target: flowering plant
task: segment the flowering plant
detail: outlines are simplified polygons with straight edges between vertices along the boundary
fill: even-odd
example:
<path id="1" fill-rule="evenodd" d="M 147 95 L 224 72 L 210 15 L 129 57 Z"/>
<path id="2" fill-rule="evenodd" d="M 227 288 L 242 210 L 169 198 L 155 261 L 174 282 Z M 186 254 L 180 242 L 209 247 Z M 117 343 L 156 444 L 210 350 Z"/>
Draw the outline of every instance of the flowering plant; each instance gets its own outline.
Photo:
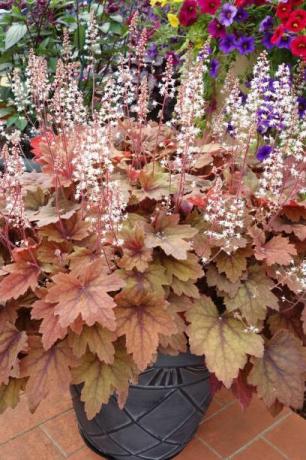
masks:
<path id="1" fill-rule="evenodd" d="M 129 0 L 121 1 L 106 0 L 102 2 L 96 1 L 83 1 L 55 0 L 51 2 L 47 0 L 31 1 L 12 0 L 0 3 L 0 51 L 1 55 L 0 68 L 0 119 L 6 120 L 7 126 L 13 126 L 21 130 L 28 129 L 31 124 L 30 120 L 17 111 L 9 102 L 12 96 L 12 69 L 17 68 L 23 73 L 26 63 L 24 56 L 28 55 L 31 48 L 38 55 L 48 57 L 47 61 L 50 74 L 54 74 L 57 59 L 61 56 L 63 29 L 68 32 L 71 42 L 72 51 L 80 63 L 80 83 L 86 96 L 85 101 L 87 105 L 91 103 L 90 99 L 92 79 L 92 63 L 88 55 L 93 53 L 97 59 L 95 71 L 95 85 L 99 86 L 104 71 L 114 65 L 118 53 L 124 50 L 129 20 L 136 8 L 139 13 L 147 14 L 148 10 L 145 0 L 138 0 L 137 4 Z"/>
<path id="2" fill-rule="evenodd" d="M 211 48 L 212 54 L 215 59 L 212 68 L 212 76 L 217 77 L 220 61 L 224 67 L 237 56 L 251 56 L 255 52 L 268 51 L 270 58 L 276 65 L 280 62 L 294 62 L 294 56 L 306 60 L 306 40 L 305 36 L 306 22 L 305 2 L 301 0 L 290 0 L 281 2 L 260 0 L 235 0 L 231 1 L 211 0 L 186 0 L 182 1 L 155 2 L 151 0 L 151 5 L 162 7 L 156 10 L 163 16 L 166 9 L 169 24 L 159 31 L 157 36 L 162 36 L 163 30 L 170 28 L 179 28 L 178 37 L 179 46 L 184 48 L 191 43 L 197 48 L 201 47 L 209 36 L 211 40 Z"/>
<path id="3" fill-rule="evenodd" d="M 148 81 L 143 71 L 147 32 L 139 33 L 133 20 L 130 26 L 132 44 L 137 43 L 136 52 L 121 59 L 119 71 L 107 77 L 99 111 L 85 109 L 82 93 L 77 88 L 78 72 L 66 45 L 62 60 L 58 61 L 55 79 L 49 81 L 45 59 L 31 53 L 26 75 L 30 106 L 36 111 L 40 134 L 31 141 L 34 154 L 42 169 L 40 173 L 24 173 L 19 132 L 4 132 L 6 143 L 2 150 L 4 166 L 0 186 L 0 332 L 0 410 L 17 405 L 20 392 L 24 390 L 33 411 L 55 386 L 65 389 L 70 383 L 83 384 L 81 396 L 89 419 L 93 418 L 114 391 L 123 406 L 131 382 L 156 359 L 157 352 L 176 354 L 187 350 L 205 357 L 214 388 L 224 385 L 232 389 L 244 406 L 248 404 L 255 390 L 274 413 L 284 405 L 299 407 L 303 404 L 304 378 L 306 369 L 305 348 L 306 227 L 305 178 L 305 111 L 301 112 L 296 93 L 301 86 L 300 71 L 292 79 L 287 65 L 281 65 L 272 79 L 265 53 L 258 60 L 247 96 L 242 98 L 237 79 L 229 74 L 224 88 L 226 104 L 217 114 L 211 132 L 201 133 L 198 123 L 205 114 L 203 74 L 208 72 L 208 44 L 204 47 L 195 63 L 189 54 L 177 90 L 173 76 L 173 61 L 170 54 L 160 88 L 159 122 L 151 122 L 148 118 L 150 103 Z M 164 123 L 164 109 L 176 94 L 177 101 L 171 122 Z"/>

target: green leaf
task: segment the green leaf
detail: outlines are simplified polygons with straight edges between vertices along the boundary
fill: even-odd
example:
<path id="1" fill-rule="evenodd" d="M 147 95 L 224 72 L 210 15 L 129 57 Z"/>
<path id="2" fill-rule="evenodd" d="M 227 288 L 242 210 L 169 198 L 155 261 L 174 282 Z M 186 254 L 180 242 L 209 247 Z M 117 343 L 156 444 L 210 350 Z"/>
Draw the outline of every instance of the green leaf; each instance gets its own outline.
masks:
<path id="1" fill-rule="evenodd" d="M 13 114 L 11 113 L 15 110 L 11 107 L 3 107 L 5 108 L 0 108 L 0 118 L 2 118 L 8 115 Z"/>
<path id="2" fill-rule="evenodd" d="M 26 25 L 22 24 L 14 23 L 9 28 L 6 33 L 5 42 L 5 50 L 9 49 L 10 48 L 20 41 L 25 35 L 27 33 L 27 29 Z"/>
<path id="3" fill-rule="evenodd" d="M 27 118 L 22 117 L 18 117 L 15 123 L 16 127 L 21 131 L 23 131 L 27 125 L 28 123 L 26 119 Z"/>

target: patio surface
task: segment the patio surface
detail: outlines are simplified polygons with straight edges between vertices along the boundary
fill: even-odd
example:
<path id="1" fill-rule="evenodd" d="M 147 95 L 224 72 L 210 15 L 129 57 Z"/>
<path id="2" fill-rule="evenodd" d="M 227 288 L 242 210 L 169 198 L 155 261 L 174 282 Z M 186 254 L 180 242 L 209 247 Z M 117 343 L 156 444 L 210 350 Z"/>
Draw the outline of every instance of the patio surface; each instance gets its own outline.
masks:
<path id="1" fill-rule="evenodd" d="M 224 459 L 247 460 L 306 460 L 306 422 L 302 418 L 288 410 L 284 410 L 278 417 L 274 418 L 268 413 L 260 401 L 255 400 L 247 411 L 242 412 L 238 403 L 234 400 L 229 392 L 221 391 L 215 398 L 194 439 L 184 451 L 175 460 L 207 460 Z M 61 460 L 67 458 L 71 460 L 97 460 L 102 459 L 89 450 L 84 444 L 78 432 L 76 421 L 71 405 L 70 395 L 55 396 L 42 404 L 34 415 L 29 414 L 25 400 L 14 410 L 10 410 L 0 416 L 0 460 Z"/>

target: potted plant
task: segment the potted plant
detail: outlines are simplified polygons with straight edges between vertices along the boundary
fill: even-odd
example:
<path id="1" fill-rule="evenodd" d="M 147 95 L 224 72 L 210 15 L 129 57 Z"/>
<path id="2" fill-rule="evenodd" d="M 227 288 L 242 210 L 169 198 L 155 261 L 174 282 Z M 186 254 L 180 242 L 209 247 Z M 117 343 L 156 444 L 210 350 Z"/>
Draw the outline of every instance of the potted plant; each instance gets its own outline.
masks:
<path id="1" fill-rule="evenodd" d="M 203 94 L 203 73 L 208 72 L 209 46 L 205 46 L 196 62 L 187 56 L 177 91 L 173 77 L 173 63 L 170 55 L 160 89 L 163 99 L 158 122 L 150 122 L 148 115 L 150 108 L 148 81 L 143 73 L 146 33 L 138 34 L 134 21 L 129 28 L 137 43 L 135 54 L 121 59 L 120 70 L 107 79 L 100 109 L 87 113 L 77 83 L 77 67 L 67 52 L 58 63 L 55 79 L 49 82 L 45 59 L 31 54 L 26 76 L 31 103 L 36 112 L 40 133 L 32 142 L 33 153 L 43 172 L 25 173 L 20 154 L 20 132 L 8 132 L 2 154 L 5 170 L 1 177 L 0 356 L 0 408 L 16 407 L 21 391 L 25 393 L 33 412 L 50 391 L 63 391 L 70 386 L 81 432 L 87 443 L 106 457 L 118 459 L 167 459 L 177 454 L 191 438 L 214 392 L 222 385 L 233 390 L 244 407 L 256 391 L 274 414 L 285 406 L 302 407 L 306 366 L 305 351 L 305 233 L 305 112 L 301 113 L 294 85 L 300 86 L 300 73 L 292 79 L 288 67 L 282 64 L 272 79 L 266 54 L 258 60 L 248 94 L 244 98 L 237 80 L 229 75 L 225 88 L 225 106 L 216 115 L 211 132 L 202 136 L 200 126 L 206 109 Z M 164 123 L 163 116 L 166 105 L 175 95 L 177 101 L 171 122 Z"/>

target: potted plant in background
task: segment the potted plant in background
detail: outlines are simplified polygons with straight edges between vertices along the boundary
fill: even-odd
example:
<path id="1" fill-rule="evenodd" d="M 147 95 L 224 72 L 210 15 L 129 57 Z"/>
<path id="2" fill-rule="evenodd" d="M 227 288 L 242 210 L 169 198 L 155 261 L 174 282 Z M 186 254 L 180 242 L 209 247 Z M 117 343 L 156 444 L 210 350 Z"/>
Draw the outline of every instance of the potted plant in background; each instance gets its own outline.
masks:
<path id="1" fill-rule="evenodd" d="M 71 57 L 67 40 L 53 80 L 49 81 L 46 60 L 31 53 L 26 74 L 27 96 L 39 124 L 39 134 L 32 142 L 33 153 L 43 172 L 24 173 L 19 131 L 3 132 L 7 142 L 1 152 L 5 168 L 1 177 L 0 356 L 0 409 L 16 406 L 23 391 L 33 412 L 49 392 L 71 388 L 81 433 L 90 446 L 103 455 L 114 459 L 166 459 L 177 454 L 191 438 L 209 403 L 213 392 L 223 385 L 232 390 L 243 406 L 247 406 L 256 391 L 274 414 L 284 406 L 302 407 L 306 366 L 305 351 L 305 159 L 305 112 L 301 113 L 296 90 L 301 88 L 301 69 L 292 80 L 289 67 L 282 64 L 272 78 L 266 53 L 259 57 L 247 97 L 242 96 L 239 83 L 233 74 L 226 78 L 224 107 L 216 113 L 212 131 L 202 136 L 200 126 L 205 113 L 203 74 L 208 73 L 209 45 L 205 45 L 195 62 L 189 52 L 176 90 L 171 54 L 160 86 L 161 102 L 158 122 L 149 121 L 150 92 L 144 72 L 147 32 L 137 30 L 136 16 L 130 26 L 131 44 L 138 43 L 135 52 L 121 58 L 118 71 L 108 75 L 98 109 L 85 107 L 82 93 L 78 88 L 78 67 Z M 164 122 L 164 110 L 173 97 L 177 100 L 171 121 Z"/>

